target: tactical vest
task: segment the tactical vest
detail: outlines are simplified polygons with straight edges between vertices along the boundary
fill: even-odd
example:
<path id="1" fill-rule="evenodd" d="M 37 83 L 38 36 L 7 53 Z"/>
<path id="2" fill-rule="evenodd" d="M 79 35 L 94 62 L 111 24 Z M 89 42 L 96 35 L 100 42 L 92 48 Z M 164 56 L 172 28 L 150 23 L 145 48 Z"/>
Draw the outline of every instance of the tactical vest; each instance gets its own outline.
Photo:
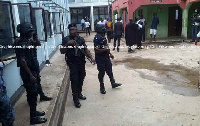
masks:
<path id="1" fill-rule="evenodd" d="M 67 49 L 67 53 L 65 54 L 65 58 L 67 63 L 85 63 L 85 54 L 82 52 L 85 51 L 85 48 L 81 48 L 79 47 L 84 47 L 85 45 L 84 41 L 82 37 L 78 36 L 77 37 L 73 39 L 68 36 L 64 38 L 63 41 L 65 41 L 65 44 L 71 40 L 75 40 L 76 42 L 76 46 L 74 47 L 68 47 Z"/>
<path id="2" fill-rule="evenodd" d="M 30 69 L 33 70 L 37 69 L 39 68 L 39 64 L 37 58 L 37 51 L 36 47 L 32 46 L 34 45 L 32 41 L 29 40 L 28 42 L 28 40 L 24 41 L 23 40 L 19 40 L 16 45 L 18 47 L 15 49 L 17 60 L 17 66 L 20 67 L 21 67 L 21 63 L 20 65 L 19 59 L 22 52 L 24 56 L 27 64 Z"/>

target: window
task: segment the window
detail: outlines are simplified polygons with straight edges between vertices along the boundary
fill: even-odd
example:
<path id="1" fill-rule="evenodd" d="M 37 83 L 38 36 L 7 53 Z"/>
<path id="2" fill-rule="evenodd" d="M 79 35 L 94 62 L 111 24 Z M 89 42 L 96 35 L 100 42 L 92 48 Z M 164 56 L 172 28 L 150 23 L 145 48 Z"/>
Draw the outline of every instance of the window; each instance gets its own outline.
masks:
<path id="1" fill-rule="evenodd" d="M 75 2 L 75 0 L 68 0 L 69 4 L 71 2 Z"/>
<path id="2" fill-rule="evenodd" d="M 17 13 L 19 16 L 20 23 L 22 23 L 27 22 L 32 23 L 31 18 L 31 5 L 27 3 L 15 3 L 17 4 L 12 4 L 12 9 L 13 13 Z M 17 25 L 19 24 L 16 24 L 15 27 L 15 34 L 16 32 L 15 36 L 19 36 L 18 32 L 17 31 Z"/>
<path id="3" fill-rule="evenodd" d="M 79 24 L 81 20 L 83 17 L 83 9 L 81 8 L 77 8 L 75 9 L 71 9 L 71 13 L 72 11 L 71 16 L 71 22 L 74 23 Z"/>
<path id="4" fill-rule="evenodd" d="M 108 18 L 109 18 L 108 11 L 108 7 L 94 7 L 94 18 L 95 16 L 94 20 L 98 19 L 99 21 L 100 19 L 101 18 L 105 18 L 103 19 Z"/>
<path id="5" fill-rule="evenodd" d="M 11 6 L 12 5 L 8 2 L 0 2 L 0 25 L 1 23 L 0 28 L 0 56 L 2 59 L 6 58 L 14 53 L 13 49 L 11 48 L 6 48 L 10 45 L 13 45 L 14 41 L 14 32 L 16 32 L 12 29 L 14 29 L 13 19 L 11 11 L 12 11 Z"/>
<path id="6" fill-rule="evenodd" d="M 53 12 L 52 15 L 52 21 L 54 34 L 60 33 L 61 32 L 60 29 L 60 19 L 59 12 Z"/>
<path id="7" fill-rule="evenodd" d="M 60 25 L 61 29 L 62 33 L 65 29 L 66 19 L 65 15 L 67 14 L 65 13 L 60 13 L 61 23 L 61 27 Z"/>
<path id="8" fill-rule="evenodd" d="M 51 36 L 52 33 L 51 28 L 50 15 L 49 11 L 44 11 L 45 27 L 46 31 L 45 29 L 46 33 L 46 37 L 52 37 Z M 46 38 L 46 39 L 47 39 L 48 38 Z"/>
<path id="9" fill-rule="evenodd" d="M 45 41 L 47 37 L 45 36 L 46 34 L 44 30 L 45 30 L 44 19 L 44 12 L 43 8 L 33 8 L 32 11 L 32 17 L 33 23 L 32 23 L 34 27 L 36 30 L 37 36 L 38 34 L 38 39 L 41 41 Z"/>
<path id="10" fill-rule="evenodd" d="M 30 9 L 30 5 L 28 4 L 20 4 L 16 5 L 18 6 L 18 11 L 19 15 L 20 23 L 28 22 L 31 23 Z"/>

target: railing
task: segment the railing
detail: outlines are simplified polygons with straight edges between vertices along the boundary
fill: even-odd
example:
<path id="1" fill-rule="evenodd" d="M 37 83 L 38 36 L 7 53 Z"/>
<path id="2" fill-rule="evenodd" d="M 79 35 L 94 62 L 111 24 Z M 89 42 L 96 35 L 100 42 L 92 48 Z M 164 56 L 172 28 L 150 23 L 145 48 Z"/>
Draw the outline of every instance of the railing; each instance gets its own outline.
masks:
<path id="1" fill-rule="evenodd" d="M 63 8 L 66 8 L 67 1 L 65 0 L 28 0 L 28 2 L 42 2 L 52 4 L 56 4 L 56 6 L 59 6 Z"/>

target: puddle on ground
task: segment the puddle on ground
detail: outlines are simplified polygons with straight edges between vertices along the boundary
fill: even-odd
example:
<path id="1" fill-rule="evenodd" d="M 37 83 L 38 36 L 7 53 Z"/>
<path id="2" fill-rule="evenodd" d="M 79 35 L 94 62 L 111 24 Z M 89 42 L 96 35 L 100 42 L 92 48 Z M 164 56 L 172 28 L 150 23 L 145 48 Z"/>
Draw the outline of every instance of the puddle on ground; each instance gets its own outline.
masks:
<path id="1" fill-rule="evenodd" d="M 198 78 L 198 74 L 200 73 L 196 70 L 189 69 L 185 67 L 173 64 L 171 65 L 166 65 L 162 64 L 155 60 L 151 59 L 144 59 L 140 57 L 137 57 L 133 58 L 129 58 L 122 60 L 115 61 L 114 64 L 124 64 L 128 67 L 135 69 L 138 73 L 139 72 L 141 77 L 146 79 L 155 81 L 166 86 L 164 87 L 172 91 L 181 95 L 186 95 L 195 96 L 199 95 L 199 92 L 197 92 Z M 155 71 L 157 72 L 158 77 L 154 77 L 146 74 L 138 69 L 145 69 Z M 196 91 L 194 91 L 194 92 L 190 90 L 190 91 L 186 89 L 191 88 Z"/>

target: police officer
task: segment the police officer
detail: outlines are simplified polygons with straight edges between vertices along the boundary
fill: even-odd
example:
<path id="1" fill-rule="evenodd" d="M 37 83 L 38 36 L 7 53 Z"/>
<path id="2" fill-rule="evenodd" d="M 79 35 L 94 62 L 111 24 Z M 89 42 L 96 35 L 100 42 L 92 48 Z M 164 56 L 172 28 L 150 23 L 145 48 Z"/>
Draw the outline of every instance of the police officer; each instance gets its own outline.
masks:
<path id="1" fill-rule="evenodd" d="M 4 65 L 0 66 L 0 121 L 2 124 L 2 126 L 13 126 L 13 123 L 15 119 L 14 114 L 14 110 L 12 106 L 11 105 L 10 99 L 7 95 L 6 84 L 3 78 L 3 71 Z"/>
<path id="2" fill-rule="evenodd" d="M 105 31 L 106 33 L 105 25 L 97 24 L 96 29 L 97 34 L 96 34 L 94 38 L 94 42 L 95 60 L 97 64 L 97 68 L 99 72 L 98 77 L 100 84 L 100 91 L 102 94 L 106 94 L 105 88 L 104 86 L 104 82 L 103 80 L 105 73 L 106 72 L 110 79 L 110 80 L 112 87 L 113 88 L 115 88 L 122 85 L 118 83 L 115 83 L 115 80 L 113 76 L 112 68 L 112 64 L 110 58 L 114 59 L 114 57 L 110 52 L 110 50 L 108 46 L 107 41 L 105 37 Z"/>
<path id="3" fill-rule="evenodd" d="M 20 40 L 15 43 L 15 46 L 17 46 L 21 48 L 16 48 L 17 66 L 20 67 L 20 74 L 25 88 L 27 93 L 27 101 L 30 107 L 30 124 L 39 124 L 44 123 L 48 120 L 45 118 L 41 118 L 38 116 L 44 116 L 46 112 L 42 112 L 36 111 L 37 101 L 37 95 L 40 94 L 40 100 L 50 100 L 52 99 L 44 95 L 40 82 L 39 68 L 39 64 L 37 58 L 37 51 L 36 47 L 39 46 L 40 46 L 40 42 L 38 41 L 37 36 L 35 36 L 33 37 L 33 33 L 35 30 L 32 25 L 33 24 L 27 23 L 22 23 L 17 26 L 17 30 L 20 34 Z"/>
<path id="4" fill-rule="evenodd" d="M 66 62 L 69 67 L 70 73 L 70 77 L 72 93 L 74 103 L 75 107 L 80 108 L 81 106 L 79 99 L 84 100 L 86 100 L 86 98 L 82 93 L 82 88 L 84 79 L 86 74 L 85 69 L 85 56 L 89 58 L 94 65 L 96 63 L 92 57 L 92 56 L 87 48 L 86 43 L 85 45 L 85 40 L 77 34 L 77 28 L 75 24 L 69 24 L 68 28 L 69 30 L 70 35 L 66 37 L 64 37 L 62 42 L 62 46 L 66 48 L 60 48 L 61 54 L 65 54 L 65 58 Z"/>

